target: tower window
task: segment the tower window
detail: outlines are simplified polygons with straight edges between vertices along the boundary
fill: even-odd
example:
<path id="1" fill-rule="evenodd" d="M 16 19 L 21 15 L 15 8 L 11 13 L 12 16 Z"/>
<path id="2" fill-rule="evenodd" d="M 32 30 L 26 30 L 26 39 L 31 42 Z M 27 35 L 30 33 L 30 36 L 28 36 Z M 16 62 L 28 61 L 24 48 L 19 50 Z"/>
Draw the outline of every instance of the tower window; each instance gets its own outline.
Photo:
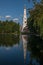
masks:
<path id="1" fill-rule="evenodd" d="M 25 19 L 26 21 L 26 18 Z"/>

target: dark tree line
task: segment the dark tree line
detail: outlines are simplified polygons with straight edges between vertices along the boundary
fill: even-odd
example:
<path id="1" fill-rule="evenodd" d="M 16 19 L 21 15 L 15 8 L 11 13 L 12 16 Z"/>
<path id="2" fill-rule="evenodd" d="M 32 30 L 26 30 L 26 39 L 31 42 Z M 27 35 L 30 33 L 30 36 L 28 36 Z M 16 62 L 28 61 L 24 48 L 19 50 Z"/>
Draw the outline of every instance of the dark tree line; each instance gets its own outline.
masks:
<path id="1" fill-rule="evenodd" d="M 40 2 L 38 1 L 37 3 L 37 0 L 32 0 L 32 1 L 34 5 L 35 6 L 31 9 L 28 9 L 28 11 L 30 15 L 27 21 L 28 22 L 28 26 L 29 32 L 32 32 L 30 33 L 41 35 L 39 36 L 43 38 L 43 0 L 40 0 Z M 31 2 L 31 0 L 28 1 Z"/>
<path id="2" fill-rule="evenodd" d="M 9 21 L 8 20 L 4 21 L 0 21 L 0 33 L 13 33 L 17 34 L 20 33 L 20 24 L 12 21 L 13 20 Z"/>

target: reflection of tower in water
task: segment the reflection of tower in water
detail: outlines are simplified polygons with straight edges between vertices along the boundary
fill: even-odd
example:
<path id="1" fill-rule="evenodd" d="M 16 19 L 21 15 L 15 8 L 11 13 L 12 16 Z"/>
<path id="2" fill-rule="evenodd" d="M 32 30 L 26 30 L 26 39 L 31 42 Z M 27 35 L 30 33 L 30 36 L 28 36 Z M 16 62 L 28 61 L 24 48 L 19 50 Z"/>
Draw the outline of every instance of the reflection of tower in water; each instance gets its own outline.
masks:
<path id="1" fill-rule="evenodd" d="M 26 56 L 27 48 L 27 35 L 22 35 L 23 46 L 24 58 L 24 62 L 26 60 Z"/>

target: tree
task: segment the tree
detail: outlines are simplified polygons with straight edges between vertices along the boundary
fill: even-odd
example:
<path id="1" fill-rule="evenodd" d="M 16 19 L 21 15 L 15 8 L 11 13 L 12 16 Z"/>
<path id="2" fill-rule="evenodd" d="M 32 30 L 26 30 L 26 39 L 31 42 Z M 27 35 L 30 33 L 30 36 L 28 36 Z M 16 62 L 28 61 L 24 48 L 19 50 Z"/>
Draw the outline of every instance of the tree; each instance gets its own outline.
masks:
<path id="1" fill-rule="evenodd" d="M 11 21 L 6 20 L 6 21 L 1 22 L 0 20 L 0 33 L 3 33 L 1 32 L 6 33 L 10 33 L 21 32 L 19 31 L 20 27 L 19 23 L 18 23 Z"/>
<path id="2" fill-rule="evenodd" d="M 31 29 L 33 29 L 32 26 L 33 25 L 34 29 L 34 31 L 38 33 L 39 34 L 41 34 L 39 35 L 43 37 L 43 5 L 39 3 L 38 5 L 37 3 L 33 9 L 29 11 L 30 17 L 28 19 L 28 24 L 29 24 L 28 27 L 31 26 Z M 34 20 L 33 24 L 31 24 L 30 24 L 32 21 L 33 20 Z M 29 20 L 31 22 L 29 23 Z"/>

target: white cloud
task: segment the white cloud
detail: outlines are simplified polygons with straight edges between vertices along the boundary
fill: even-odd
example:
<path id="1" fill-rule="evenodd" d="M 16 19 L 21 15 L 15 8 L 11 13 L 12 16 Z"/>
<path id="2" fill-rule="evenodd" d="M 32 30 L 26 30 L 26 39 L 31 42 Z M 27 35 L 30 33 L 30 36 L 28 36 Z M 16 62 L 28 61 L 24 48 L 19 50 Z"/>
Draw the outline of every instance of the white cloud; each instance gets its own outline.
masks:
<path id="1" fill-rule="evenodd" d="M 0 18 L 4 18 L 4 16 L 0 16 Z"/>
<path id="2" fill-rule="evenodd" d="M 14 18 L 13 21 L 18 21 L 19 19 L 18 18 Z"/>
<path id="3" fill-rule="evenodd" d="M 1 16 L 0 16 L 1 19 L 3 17 Z"/>
<path id="4" fill-rule="evenodd" d="M 4 17 L 8 19 L 12 17 L 10 15 L 6 15 L 6 16 Z"/>

